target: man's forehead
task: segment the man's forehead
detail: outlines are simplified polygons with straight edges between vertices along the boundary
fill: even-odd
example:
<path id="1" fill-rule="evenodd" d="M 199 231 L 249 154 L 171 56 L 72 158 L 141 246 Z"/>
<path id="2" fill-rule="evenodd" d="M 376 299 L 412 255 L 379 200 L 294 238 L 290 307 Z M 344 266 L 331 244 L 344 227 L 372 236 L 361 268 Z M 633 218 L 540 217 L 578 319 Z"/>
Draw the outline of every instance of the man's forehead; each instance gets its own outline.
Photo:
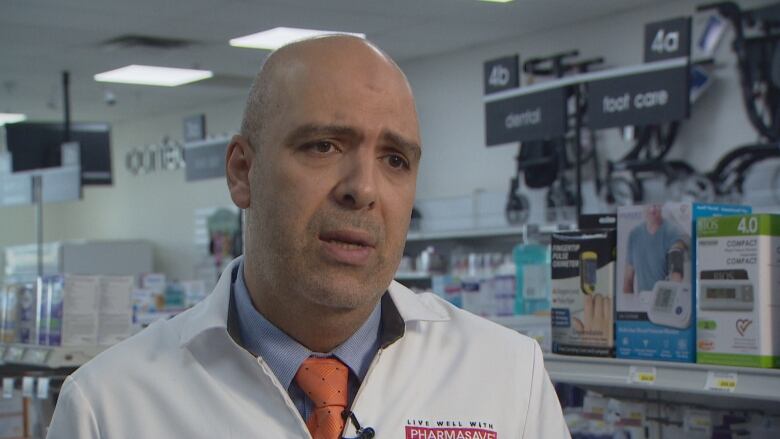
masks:
<path id="1" fill-rule="evenodd" d="M 359 63 L 372 62 L 380 62 L 390 65 L 396 66 L 387 56 L 365 40 L 356 37 L 342 36 L 330 36 L 318 38 L 309 39 L 287 45 L 271 53 L 264 64 L 263 70 L 272 73 L 279 69 L 282 74 L 305 71 L 328 64 L 331 68 Z"/>
<path id="2" fill-rule="evenodd" d="M 275 59 L 284 60 L 314 58 L 330 58 L 335 54 L 354 54 L 361 52 L 379 59 L 383 59 L 392 63 L 391 59 L 374 45 L 365 39 L 353 36 L 345 35 L 328 35 L 330 36 L 317 37 L 303 40 L 289 44 L 275 51 L 269 56 L 269 60 L 273 61 Z"/>
<path id="3" fill-rule="evenodd" d="M 330 81 L 337 84 L 343 81 L 349 82 L 357 78 L 374 80 L 365 84 L 378 90 L 395 87 L 406 88 L 410 93 L 410 88 L 405 76 L 397 65 L 384 53 L 368 41 L 354 36 L 337 35 L 310 39 L 290 44 L 279 49 L 271 54 L 264 65 L 259 79 L 265 82 L 272 90 L 285 83 L 289 86 L 300 86 L 315 81 L 326 83 Z"/>
<path id="4" fill-rule="evenodd" d="M 255 100 L 260 106 L 267 134 L 279 122 L 283 127 L 283 132 L 307 123 L 367 126 L 360 123 L 374 117 L 369 123 L 377 128 L 392 131 L 413 142 L 419 143 L 419 128 L 413 96 L 405 76 L 394 62 L 368 42 L 358 38 L 340 36 L 309 40 L 283 47 L 270 55 L 258 78 L 258 94 L 263 98 Z M 273 137 L 285 135 L 278 131 Z"/>

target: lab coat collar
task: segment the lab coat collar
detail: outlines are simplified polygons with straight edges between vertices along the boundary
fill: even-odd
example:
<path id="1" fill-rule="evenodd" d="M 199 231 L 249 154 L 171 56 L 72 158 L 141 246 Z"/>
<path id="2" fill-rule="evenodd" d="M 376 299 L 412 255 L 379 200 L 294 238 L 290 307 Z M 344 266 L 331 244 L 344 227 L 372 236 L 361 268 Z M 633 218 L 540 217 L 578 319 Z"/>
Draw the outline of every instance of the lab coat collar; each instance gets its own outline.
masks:
<path id="1" fill-rule="evenodd" d="M 405 323 L 416 321 L 445 321 L 449 320 L 448 314 L 444 308 L 438 302 L 431 300 L 424 300 L 424 297 L 417 294 L 401 284 L 393 280 L 387 290 L 398 312 Z"/>
<path id="2" fill-rule="evenodd" d="M 184 346 L 200 335 L 214 331 L 219 331 L 228 336 L 228 318 L 231 299 L 232 285 L 237 274 L 240 260 L 244 256 L 240 256 L 232 261 L 224 271 L 212 293 L 200 303 L 177 318 L 187 319 L 182 323 L 182 331 L 179 345 Z M 418 295 L 396 281 L 392 281 L 388 288 L 388 294 L 383 295 L 383 314 L 382 321 L 387 333 L 387 337 L 382 337 L 381 344 L 385 347 L 403 336 L 404 328 L 412 321 L 445 321 L 449 320 L 447 313 L 443 307 L 435 301 L 425 300 Z"/>

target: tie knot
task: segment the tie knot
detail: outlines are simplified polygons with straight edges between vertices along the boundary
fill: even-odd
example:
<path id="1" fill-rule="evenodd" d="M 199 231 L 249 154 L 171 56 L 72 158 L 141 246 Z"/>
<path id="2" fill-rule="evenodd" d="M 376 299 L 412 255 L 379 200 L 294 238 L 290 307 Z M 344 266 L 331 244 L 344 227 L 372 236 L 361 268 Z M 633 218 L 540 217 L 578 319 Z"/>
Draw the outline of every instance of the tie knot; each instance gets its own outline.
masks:
<path id="1" fill-rule="evenodd" d="M 345 409 L 347 404 L 347 391 L 348 367 L 336 358 L 324 358 L 310 357 L 303 362 L 295 376 L 295 381 L 313 403 L 315 408 L 335 406 Z"/>

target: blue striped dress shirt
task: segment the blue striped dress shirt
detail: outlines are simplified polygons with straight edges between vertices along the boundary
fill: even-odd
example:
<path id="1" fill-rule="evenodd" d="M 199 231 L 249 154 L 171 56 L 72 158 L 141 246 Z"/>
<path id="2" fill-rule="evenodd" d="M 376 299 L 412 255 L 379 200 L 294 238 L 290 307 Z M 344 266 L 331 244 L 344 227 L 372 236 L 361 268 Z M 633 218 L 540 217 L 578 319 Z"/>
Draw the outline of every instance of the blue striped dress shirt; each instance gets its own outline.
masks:
<path id="1" fill-rule="evenodd" d="M 274 373 L 281 384 L 287 389 L 291 399 L 305 421 L 313 410 L 312 403 L 300 388 L 294 381 L 294 377 L 303 361 L 310 356 L 326 357 L 334 356 L 347 365 L 350 371 L 348 383 L 348 403 L 350 407 L 360 385 L 364 378 L 372 361 L 380 346 L 380 334 L 381 300 L 376 306 L 366 321 L 349 339 L 329 353 L 319 353 L 313 352 L 299 343 L 270 322 L 260 313 L 254 307 L 244 280 L 244 262 L 241 261 L 238 275 L 233 286 L 233 291 L 241 340 L 244 348 L 263 359 Z"/>

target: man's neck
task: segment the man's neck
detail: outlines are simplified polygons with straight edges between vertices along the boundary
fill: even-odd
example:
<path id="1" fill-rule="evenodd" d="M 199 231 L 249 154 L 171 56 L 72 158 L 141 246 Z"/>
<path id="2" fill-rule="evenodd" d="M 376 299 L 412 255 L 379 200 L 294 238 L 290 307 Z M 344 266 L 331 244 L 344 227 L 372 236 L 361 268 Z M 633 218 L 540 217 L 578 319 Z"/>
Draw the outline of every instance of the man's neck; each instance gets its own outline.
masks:
<path id="1" fill-rule="evenodd" d="M 647 229 L 649 233 L 654 234 L 660 229 L 662 223 L 648 222 L 646 224 L 646 229 Z"/>
<path id="2" fill-rule="evenodd" d="M 357 331 L 369 317 L 374 307 L 344 310 L 338 310 L 310 303 L 302 303 L 298 300 L 293 299 L 294 295 L 274 294 L 262 294 L 270 291 L 253 284 L 247 277 L 246 282 L 253 305 L 266 319 L 299 343 L 314 352 L 323 353 L 330 352 L 342 344 Z"/>

